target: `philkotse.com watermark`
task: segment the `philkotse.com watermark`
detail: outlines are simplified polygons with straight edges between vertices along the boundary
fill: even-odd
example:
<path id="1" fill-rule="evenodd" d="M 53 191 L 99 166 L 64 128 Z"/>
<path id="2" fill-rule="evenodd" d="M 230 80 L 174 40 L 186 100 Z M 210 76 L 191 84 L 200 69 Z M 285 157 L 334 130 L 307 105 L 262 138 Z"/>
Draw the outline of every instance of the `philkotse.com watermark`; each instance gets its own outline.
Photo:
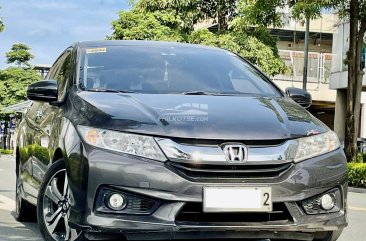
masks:
<path id="1" fill-rule="evenodd" d="M 171 109 L 165 110 L 165 113 L 160 114 L 159 119 L 160 121 L 164 123 L 175 122 L 207 122 L 209 118 L 208 115 L 208 104 L 196 103 L 186 103 L 178 105 L 177 106 Z"/>

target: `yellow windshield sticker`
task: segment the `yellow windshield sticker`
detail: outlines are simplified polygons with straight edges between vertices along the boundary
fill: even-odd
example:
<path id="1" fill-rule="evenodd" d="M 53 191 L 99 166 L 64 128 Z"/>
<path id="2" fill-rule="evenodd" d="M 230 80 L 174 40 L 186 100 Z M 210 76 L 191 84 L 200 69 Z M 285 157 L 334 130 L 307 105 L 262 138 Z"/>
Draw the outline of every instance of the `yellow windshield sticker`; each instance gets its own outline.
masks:
<path id="1" fill-rule="evenodd" d="M 107 49 L 105 48 L 88 48 L 90 49 L 86 49 L 86 54 L 97 53 L 105 53 Z"/>

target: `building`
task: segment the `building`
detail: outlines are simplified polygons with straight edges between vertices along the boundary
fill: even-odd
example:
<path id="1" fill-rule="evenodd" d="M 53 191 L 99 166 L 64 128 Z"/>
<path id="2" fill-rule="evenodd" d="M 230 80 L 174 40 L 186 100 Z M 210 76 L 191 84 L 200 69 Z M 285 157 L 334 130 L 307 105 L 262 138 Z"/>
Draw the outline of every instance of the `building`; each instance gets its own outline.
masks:
<path id="1" fill-rule="evenodd" d="M 51 67 L 50 65 L 42 64 L 37 64 L 32 68 L 37 71 L 38 71 L 40 75 L 44 78 L 47 74 L 49 71 Z"/>
<path id="2" fill-rule="evenodd" d="M 349 46 L 349 29 L 350 27 L 348 22 L 339 22 L 337 25 L 337 29 L 333 43 L 333 55 L 334 55 L 331 72 L 330 81 L 330 88 L 336 91 L 336 102 L 335 117 L 334 122 L 336 127 L 334 128 L 340 139 L 343 143 L 345 136 L 345 129 L 346 109 L 347 99 L 348 77 L 347 65 L 344 62 Z M 360 120 L 361 118 L 360 131 L 357 135 L 361 138 L 366 138 L 366 93 L 362 92 L 361 99 L 361 113 Z M 363 91 L 366 91 L 366 75 L 364 75 L 362 83 Z"/>
<path id="3" fill-rule="evenodd" d="M 332 129 L 334 128 L 335 102 L 336 100 L 336 91 L 329 89 L 329 82 L 331 73 L 332 63 L 334 57 L 333 50 L 333 41 L 337 28 L 335 27 L 339 20 L 337 15 L 333 14 L 324 14 L 319 18 L 314 20 L 310 20 L 310 31 L 308 63 L 308 68 L 307 89 L 312 95 L 313 101 L 312 105 L 308 110 L 315 116 L 326 124 Z M 303 22 L 293 20 L 289 12 L 286 12 L 283 18 L 283 27 L 279 29 L 271 29 L 271 35 L 278 37 L 277 45 L 280 56 L 284 61 L 289 70 L 284 74 L 274 76 L 273 80 L 278 86 L 284 90 L 288 87 L 295 87 L 302 88 L 304 61 L 305 26 Z"/>

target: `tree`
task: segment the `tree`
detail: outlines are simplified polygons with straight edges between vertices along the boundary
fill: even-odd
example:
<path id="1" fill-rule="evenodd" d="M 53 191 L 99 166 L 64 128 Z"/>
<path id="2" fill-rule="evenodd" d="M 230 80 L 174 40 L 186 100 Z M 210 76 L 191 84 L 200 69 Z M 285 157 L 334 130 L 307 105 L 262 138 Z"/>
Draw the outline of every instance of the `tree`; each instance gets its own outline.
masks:
<path id="1" fill-rule="evenodd" d="M 33 70 L 14 67 L 10 67 L 4 70 L 0 70 L 0 111 L 4 107 L 18 103 L 27 99 L 26 96 L 26 87 L 32 83 L 41 79 L 41 77 L 37 71 Z"/>
<path id="2" fill-rule="evenodd" d="M 178 21 L 172 13 L 166 13 L 157 11 L 155 12 L 143 12 L 135 10 L 129 11 L 121 11 L 119 14 L 119 19 L 112 22 L 112 27 L 114 31 L 109 38 L 112 39 L 120 39 L 131 40 L 135 39 L 144 40 L 165 40 L 178 41 L 182 40 L 182 36 L 178 29 L 179 25 Z"/>
<path id="3" fill-rule="evenodd" d="M 7 133 L 9 128 L 8 124 L 10 120 L 10 115 L 15 114 L 11 112 L 10 113 L 2 111 L 4 107 L 18 103 L 27 99 L 26 96 L 26 87 L 30 84 L 40 79 L 40 75 L 35 70 L 14 67 L 10 67 L 4 70 L 0 70 L 0 119 L 5 121 L 5 133 Z M 4 148 L 6 148 L 6 134 L 2 137 L 4 138 Z"/>
<path id="4" fill-rule="evenodd" d="M 204 18 L 210 18 L 215 20 L 217 24 L 218 28 L 218 33 L 222 33 L 228 30 L 229 24 L 234 18 L 236 15 L 238 0 L 207 0 L 209 1 L 202 0 L 200 8 L 203 13 Z"/>
<path id="5" fill-rule="evenodd" d="M 137 1 L 134 1 L 133 5 L 136 9 L 145 10 L 151 12 L 163 10 L 173 12 L 179 21 L 180 21 L 183 32 L 188 33 L 188 34 L 194 30 L 194 25 L 203 20 L 212 19 L 218 26 L 218 32 L 221 33 L 227 31 L 229 23 L 236 15 L 237 5 L 240 0 L 164 0 L 160 1 L 150 0 L 141 0 Z"/>
<path id="6" fill-rule="evenodd" d="M 357 139 L 359 131 L 360 117 L 360 106 L 362 87 L 362 81 L 364 73 L 363 68 L 361 65 L 361 59 L 362 47 L 364 43 L 364 39 L 366 30 L 366 2 L 363 0 L 354 0 L 346 1 L 334 0 L 335 4 L 341 11 L 341 15 L 349 19 L 350 25 L 349 50 L 347 54 L 348 70 L 347 108 L 346 129 L 345 144 L 345 150 L 348 161 L 353 161 L 357 160 Z"/>
<path id="7" fill-rule="evenodd" d="M 30 66 L 29 61 L 35 57 L 30 53 L 30 47 L 27 46 L 27 45 L 20 43 L 16 43 L 18 44 L 13 44 L 10 51 L 6 53 L 7 63 L 10 64 L 15 63 L 18 67 L 25 66 L 23 67 L 28 67 Z"/>

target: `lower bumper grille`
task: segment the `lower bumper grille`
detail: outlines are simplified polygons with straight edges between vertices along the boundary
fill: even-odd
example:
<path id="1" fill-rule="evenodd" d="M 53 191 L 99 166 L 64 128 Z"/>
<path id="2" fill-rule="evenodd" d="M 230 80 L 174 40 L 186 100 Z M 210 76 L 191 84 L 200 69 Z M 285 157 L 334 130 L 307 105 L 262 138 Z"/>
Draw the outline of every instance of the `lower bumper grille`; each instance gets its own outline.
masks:
<path id="1" fill-rule="evenodd" d="M 203 213 L 202 203 L 195 203 L 191 202 L 186 204 L 178 214 L 176 218 L 176 223 L 179 225 L 210 225 L 223 226 L 230 225 L 235 226 L 253 224 L 257 223 L 264 224 L 287 224 L 294 222 L 284 203 L 273 203 L 273 211 L 269 212 L 257 212 L 215 213 Z"/>
<path id="2" fill-rule="evenodd" d="M 247 179 L 270 178 L 275 178 L 280 176 L 293 165 L 290 163 L 276 164 L 254 165 L 214 165 L 206 164 L 184 163 L 173 162 L 169 161 L 166 165 L 174 170 L 179 174 L 187 178 L 192 179 L 199 181 L 206 179 L 213 181 L 220 179 Z"/>
<path id="3" fill-rule="evenodd" d="M 122 214 L 146 215 L 151 215 L 159 206 L 161 203 L 148 197 L 143 196 L 123 191 L 117 189 L 107 188 L 101 188 L 99 192 L 96 200 L 96 204 L 95 208 L 97 212 L 101 213 Z M 113 210 L 109 208 L 107 204 L 108 202 L 108 197 L 114 193 L 122 194 L 126 201 L 126 207 L 120 210 Z"/>

